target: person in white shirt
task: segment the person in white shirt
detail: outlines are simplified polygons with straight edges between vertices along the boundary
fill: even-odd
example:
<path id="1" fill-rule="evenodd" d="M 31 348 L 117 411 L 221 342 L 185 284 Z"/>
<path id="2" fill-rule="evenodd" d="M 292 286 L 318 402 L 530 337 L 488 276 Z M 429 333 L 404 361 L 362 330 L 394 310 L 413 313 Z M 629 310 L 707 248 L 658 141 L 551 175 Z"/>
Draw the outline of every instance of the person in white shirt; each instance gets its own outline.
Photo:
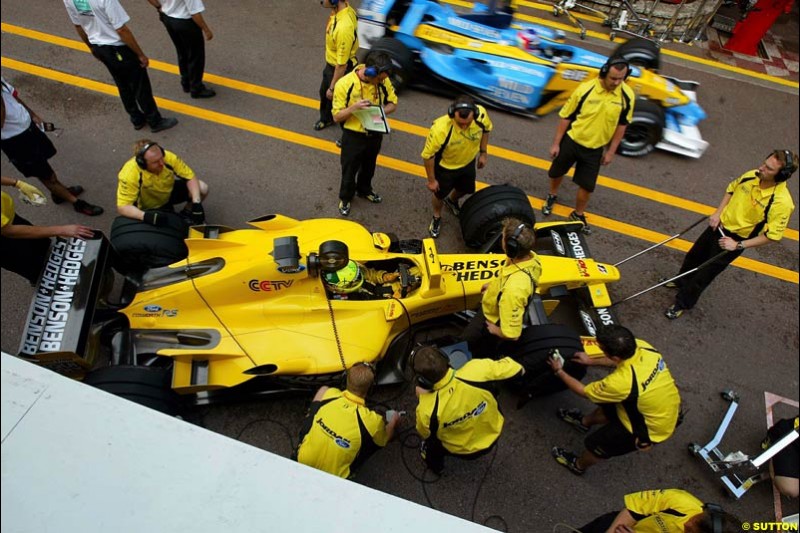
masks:
<path id="1" fill-rule="evenodd" d="M 120 97 L 133 125 L 136 130 L 142 129 L 148 123 L 153 132 L 165 130 L 176 125 L 178 119 L 162 117 L 154 100 L 147 70 L 149 60 L 140 47 L 128 26 L 129 16 L 117 0 L 64 0 L 66 10 L 80 37 L 89 48 L 94 56 L 106 66 L 112 76 L 119 91 Z"/>
<path id="2" fill-rule="evenodd" d="M 204 19 L 202 13 L 205 9 L 202 0 L 148 0 L 159 12 L 160 18 L 176 48 L 182 88 L 185 93 L 190 93 L 192 98 L 209 98 L 215 96 L 215 91 L 205 86 L 203 82 L 203 77 L 205 65 L 205 46 L 204 39 L 210 41 L 214 36 Z"/>

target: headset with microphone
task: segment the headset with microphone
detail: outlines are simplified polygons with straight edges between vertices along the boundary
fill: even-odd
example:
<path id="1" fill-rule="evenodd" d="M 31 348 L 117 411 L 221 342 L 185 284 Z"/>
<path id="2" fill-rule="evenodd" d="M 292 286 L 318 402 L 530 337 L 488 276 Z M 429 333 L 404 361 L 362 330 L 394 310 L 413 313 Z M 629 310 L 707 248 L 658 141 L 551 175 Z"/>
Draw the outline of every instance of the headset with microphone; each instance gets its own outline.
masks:
<path id="1" fill-rule="evenodd" d="M 454 102 L 449 105 L 447 113 L 450 118 L 454 118 L 455 114 L 457 113 L 461 114 L 460 111 L 465 110 L 473 113 L 473 118 L 478 118 L 479 112 L 477 105 L 470 101 L 461 101 L 459 102 Z"/>
<path id="2" fill-rule="evenodd" d="M 418 373 L 417 372 L 415 366 L 415 357 L 418 350 L 414 350 L 409 357 L 409 364 L 415 375 L 416 384 L 420 387 L 427 390 L 434 390 L 435 382 L 432 382 L 424 376 Z M 437 355 L 444 360 L 448 368 L 450 367 L 450 359 L 442 350 L 437 347 L 431 347 Z"/>
<path id="3" fill-rule="evenodd" d="M 704 511 L 707 512 L 711 522 L 712 529 L 712 533 L 723 533 L 722 522 L 723 522 L 724 510 L 720 505 L 713 503 L 705 503 L 703 506 Z"/>
<path id="4" fill-rule="evenodd" d="M 520 223 L 514 231 L 511 236 L 507 237 L 505 243 L 505 250 L 508 257 L 512 259 L 518 259 L 530 251 L 522 246 L 519 240 L 522 231 L 527 227 L 525 223 Z"/>
<path id="5" fill-rule="evenodd" d="M 787 150 L 776 150 L 770 155 L 772 156 L 782 152 L 784 156 L 785 160 L 783 167 L 779 170 L 774 179 L 778 183 L 787 181 L 798 168 L 798 163 L 795 159 L 791 151 Z"/>
<path id="6" fill-rule="evenodd" d="M 165 155 L 164 149 L 156 142 L 147 142 L 141 149 L 136 152 L 135 157 L 135 161 L 140 169 L 147 170 L 147 166 L 148 164 L 145 158 L 145 155 L 148 150 L 153 147 L 156 146 L 160 149 L 162 157 Z"/>
<path id="7" fill-rule="evenodd" d="M 631 73 L 631 67 L 629 62 L 625 58 L 617 56 L 617 57 L 611 56 L 607 61 L 600 69 L 599 74 L 599 79 L 605 79 L 609 72 L 612 67 L 625 67 L 626 71 L 625 75 L 623 79 L 627 80 Z"/>
<path id="8" fill-rule="evenodd" d="M 377 77 L 383 73 L 391 72 L 393 65 L 389 64 L 390 65 L 376 66 L 366 66 L 363 72 L 365 77 L 373 78 Z"/>

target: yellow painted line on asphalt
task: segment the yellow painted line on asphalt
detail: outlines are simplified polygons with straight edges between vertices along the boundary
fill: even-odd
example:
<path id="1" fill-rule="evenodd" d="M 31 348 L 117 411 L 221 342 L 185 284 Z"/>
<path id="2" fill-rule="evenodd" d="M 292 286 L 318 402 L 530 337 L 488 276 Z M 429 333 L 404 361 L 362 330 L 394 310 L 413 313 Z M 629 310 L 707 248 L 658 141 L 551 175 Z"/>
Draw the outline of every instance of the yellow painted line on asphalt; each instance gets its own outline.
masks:
<path id="1" fill-rule="evenodd" d="M 287 130 L 163 98 L 157 97 L 156 101 L 160 108 L 170 110 L 200 119 L 226 126 L 338 155 L 340 150 L 332 142 L 308 135 Z M 116 97 L 118 92 L 115 86 L 8 58 L 2 56 L 0 63 L 2 67 L 23 72 L 43 78 Z M 602 228 L 653 243 L 659 242 L 669 237 L 664 234 L 590 213 L 593 226 Z M 740 257 L 733 264 L 744 269 L 796 284 L 800 282 L 798 272 L 747 258 Z M 378 159 L 379 166 L 422 178 L 425 176 L 424 168 L 420 165 L 381 155 Z M 681 239 L 677 239 L 665 245 L 685 252 L 692 244 Z M 557 215 L 568 216 L 569 208 L 557 205 L 554 210 Z M 527 196 L 533 208 L 540 208 L 543 202 L 539 198 Z M 481 188 L 487 185 L 480 183 Z"/>
<path id="2" fill-rule="evenodd" d="M 675 57 L 690 62 L 697 63 L 714 68 L 727 71 L 797 89 L 800 88 L 800 83 L 775 76 L 757 72 L 720 62 L 699 57 L 668 49 L 662 48 L 661 53 L 665 55 Z M 572 25 L 557 22 L 517 12 L 514 15 L 515 19 L 521 20 L 561 30 L 568 33 L 579 34 L 580 30 Z M 455 5 L 471 9 L 474 3 L 461 0 L 440 0 L 444 3 Z M 609 41 L 609 34 L 587 29 L 586 36 Z M 614 42 L 621 44 L 627 40 L 622 38 L 617 38 Z M 545 10 L 552 9 L 552 5 L 540 4 Z M 534 3 L 522 2 L 527 6 Z M 582 15 L 577 18 L 587 18 Z"/>
<path id="3" fill-rule="evenodd" d="M 598 175 L 598 185 L 627 194 L 666 205 L 705 215 L 711 215 L 716 208 L 711 206 L 619 180 L 603 175 Z M 318 100 L 217 75 L 206 73 L 204 78 L 211 83 L 248 93 L 278 100 L 313 109 L 318 109 Z M 88 53 L 89 49 L 80 41 L 68 39 L 29 29 L 2 23 L 0 29 L 9 33 Z M 544 170 L 549 169 L 550 161 L 493 145 L 489 147 L 490 155 L 520 164 Z M 394 119 L 389 119 L 393 130 L 424 137 L 428 135 L 427 128 Z M 152 59 L 149 64 L 151 68 L 175 75 L 179 74 L 177 66 Z M 788 228 L 783 235 L 787 238 L 795 241 L 800 240 L 800 231 Z"/>

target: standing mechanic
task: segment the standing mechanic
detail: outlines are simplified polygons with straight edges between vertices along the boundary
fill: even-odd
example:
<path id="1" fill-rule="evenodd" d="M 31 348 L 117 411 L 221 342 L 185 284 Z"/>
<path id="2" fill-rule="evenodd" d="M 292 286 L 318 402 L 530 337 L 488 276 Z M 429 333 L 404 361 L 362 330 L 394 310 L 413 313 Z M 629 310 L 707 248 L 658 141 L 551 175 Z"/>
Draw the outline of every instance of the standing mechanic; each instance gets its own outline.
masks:
<path id="1" fill-rule="evenodd" d="M 67 187 L 59 181 L 55 172 L 48 162 L 57 152 L 56 148 L 43 132 L 47 124 L 20 98 L 17 90 L 4 79 L 0 78 L 2 85 L 2 101 L 0 111 L 0 123 L 2 138 L 0 146 L 11 162 L 25 177 L 37 177 L 50 191 L 53 202 L 57 204 L 69 202 L 77 212 L 90 216 L 96 216 L 104 213 L 102 208 L 77 198 L 85 190 L 79 185 Z"/>
<path id="2" fill-rule="evenodd" d="M 319 91 L 320 100 L 319 111 L 319 119 L 314 126 L 314 130 L 321 130 L 333 124 L 332 105 L 335 85 L 344 75 L 352 71 L 357 63 L 356 54 L 359 48 L 357 33 L 357 16 L 355 11 L 345 0 L 321 0 L 321 6 L 327 8 L 331 8 L 331 13 L 326 27 L 325 38 L 325 66 Z"/>
<path id="3" fill-rule="evenodd" d="M 587 81 L 577 87 L 559 113 L 560 118 L 550 153 L 553 160 L 548 175 L 551 179 L 549 192 L 541 212 L 546 216 L 551 214 L 559 188 L 567 171 L 575 164 L 573 180 L 578 186 L 575 208 L 570 215 L 570 219 L 584 223 L 583 232 L 590 235 L 592 229 L 586 222 L 585 209 L 596 184 L 600 166 L 610 164 L 623 137 L 628 124 L 632 118 L 635 96 L 634 92 L 625 82 L 630 72 L 630 66 L 625 59 L 612 57 L 601 67 L 598 78 Z"/>
<path id="4" fill-rule="evenodd" d="M 421 155 L 423 159 L 427 178 L 427 187 L 432 193 L 433 216 L 428 229 L 431 237 L 436 238 L 440 235 L 442 207 L 444 203 L 455 217 L 459 215 L 459 198 L 475 192 L 476 168 L 481 169 L 485 167 L 488 157 L 487 153 L 489 137 L 493 125 L 484 107 L 477 105 L 473 99 L 467 96 L 460 96 L 449 106 L 447 114 L 435 120 L 430 129 Z"/>
<path id="5" fill-rule="evenodd" d="M 533 230 L 519 219 L 509 217 L 503 221 L 502 236 L 502 248 L 507 257 L 498 275 L 484 285 L 481 304 L 477 312 L 463 332 L 462 339 L 468 342 L 473 357 L 487 357 L 494 356 L 499 344 L 504 341 L 516 341 L 521 335 L 527 306 L 536 288 L 542 269 L 538 257 L 532 250 L 535 243 L 535 236 Z"/>
<path id="6" fill-rule="evenodd" d="M 410 363 L 417 378 L 416 394 L 419 402 L 416 411 L 416 429 L 423 440 L 421 454 L 428 467 L 437 474 L 443 472 L 445 455 L 451 455 L 466 459 L 477 458 L 489 452 L 497 443 L 505 421 L 499 409 L 495 396 L 490 389 L 493 381 L 509 379 L 524 374 L 524 367 L 508 357 L 495 361 L 484 359 L 473 359 L 457 370 L 450 368 L 448 357 L 435 346 L 423 346 L 414 352 Z"/>
<path id="7" fill-rule="evenodd" d="M 585 439 L 585 449 L 580 457 L 559 447 L 553 447 L 552 453 L 557 462 L 577 475 L 582 475 L 587 469 L 603 460 L 637 451 L 649 451 L 653 445 L 662 442 L 671 436 L 679 421 L 680 405 L 679 391 L 660 353 L 647 343 L 637 340 L 627 328 L 615 325 L 599 328 L 596 338 L 600 348 L 605 354 L 605 358 L 591 359 L 583 352 L 576 352 L 575 357 L 580 364 L 612 366 L 616 368 L 605 378 L 585 385 L 562 370 L 563 363 L 553 358 L 547 360 L 553 370 L 569 389 L 600 406 L 585 417 L 579 409 L 559 409 L 558 417 L 585 434 L 594 424 L 603 426 Z"/>
<path id="8" fill-rule="evenodd" d="M 184 93 L 190 93 L 191 98 L 209 98 L 216 95 L 215 91 L 205 86 L 203 80 L 205 65 L 205 46 L 204 39 L 209 41 L 214 37 L 202 14 L 205 8 L 201 0 L 147 0 L 157 9 L 161 21 L 164 25 L 176 49 L 182 89 Z"/>
<path id="9" fill-rule="evenodd" d="M 176 118 L 166 118 L 161 116 L 154 99 L 147 70 L 149 60 L 142 50 L 128 26 L 129 16 L 121 5 L 118 0 L 63 0 L 67 11 L 79 36 L 90 50 L 94 57 L 103 63 L 109 71 L 119 91 L 120 97 L 133 125 L 136 130 L 142 129 L 148 123 L 152 132 L 159 132 L 175 126 L 178 122 Z"/>
<path id="10" fill-rule="evenodd" d="M 797 154 L 787 150 L 774 150 L 757 169 L 746 172 L 730 183 L 718 208 L 708 219 L 708 226 L 686 255 L 680 270 L 681 274 L 704 264 L 720 254 L 722 250 L 727 251 L 709 264 L 693 273 L 666 284 L 667 288 L 679 288 L 674 304 L 665 311 L 665 316 L 672 320 L 679 318 L 685 311 L 694 307 L 702 293 L 721 272 L 746 249 L 781 241 L 794 207 L 790 192 L 785 183 L 798 168 Z"/>
<path id="11" fill-rule="evenodd" d="M 357 195 L 373 203 L 380 203 L 383 198 L 372 189 L 372 180 L 382 143 L 382 134 L 367 130 L 354 112 L 374 106 L 382 106 L 385 116 L 393 113 L 397 107 L 397 97 L 389 77 L 393 65 L 387 53 L 373 51 L 366 57 L 364 65 L 359 65 L 350 73 L 341 78 L 335 86 L 332 113 L 335 122 L 344 124 L 340 161 L 342 170 L 338 207 L 341 215 L 346 216 L 350 214 L 352 197 Z"/>
<path id="12" fill-rule="evenodd" d="M 347 385 L 345 391 L 324 386 L 319 389 L 314 397 L 300 433 L 300 442 L 292 458 L 299 462 L 344 478 L 352 478 L 355 472 L 371 454 L 391 440 L 400 418 L 399 413 L 390 411 L 390 421 L 386 423 L 381 415 L 366 407 L 366 397 L 375 379 L 375 368 L 371 364 L 363 362 L 354 364 L 347 372 Z"/>
<path id="13" fill-rule="evenodd" d="M 173 152 L 165 150 L 156 142 L 147 139 L 143 139 L 134 144 L 134 156 L 124 164 L 118 175 L 117 210 L 120 215 L 136 220 L 141 220 L 154 226 L 160 226 L 167 223 L 163 211 L 172 211 L 173 205 L 187 202 L 181 215 L 190 224 L 202 224 L 205 220 L 205 214 L 202 202 L 208 195 L 208 185 L 196 177 L 194 171 Z"/>
<path id="14" fill-rule="evenodd" d="M 741 521 L 725 511 L 718 505 L 709 503 L 705 504 L 688 492 L 678 489 L 660 489 L 627 494 L 624 498 L 625 508 L 620 512 L 615 511 L 599 517 L 578 530 L 582 533 L 670 532 L 679 533 L 717 533 L 741 531 L 742 527 Z"/>
<path id="15" fill-rule="evenodd" d="M 0 223 L 0 247 L 3 251 L 1 260 L 2 268 L 25 277 L 33 286 L 37 282 L 42 269 L 47 261 L 51 242 L 50 238 L 57 236 L 89 239 L 95 234 L 91 228 L 82 225 L 36 226 L 17 214 L 12 197 L 3 190 L 1 195 L 2 211 Z M 22 181 L 2 176 L 0 183 L 5 186 L 12 186 L 17 188 L 23 196 L 31 201 L 37 197 L 42 197 L 42 193 L 35 187 Z"/>

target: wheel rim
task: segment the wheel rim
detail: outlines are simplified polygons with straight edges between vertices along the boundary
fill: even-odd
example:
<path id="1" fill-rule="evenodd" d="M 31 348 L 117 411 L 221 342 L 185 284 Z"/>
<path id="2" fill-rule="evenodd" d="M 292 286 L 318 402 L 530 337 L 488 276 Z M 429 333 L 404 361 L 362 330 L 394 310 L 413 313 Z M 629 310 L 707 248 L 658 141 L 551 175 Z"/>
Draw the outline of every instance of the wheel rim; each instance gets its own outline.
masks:
<path id="1" fill-rule="evenodd" d="M 626 130 L 625 135 L 623 140 L 625 148 L 632 151 L 639 151 L 644 149 L 652 144 L 650 131 L 651 125 L 640 123 L 635 123 L 635 122 L 630 124 Z"/>

